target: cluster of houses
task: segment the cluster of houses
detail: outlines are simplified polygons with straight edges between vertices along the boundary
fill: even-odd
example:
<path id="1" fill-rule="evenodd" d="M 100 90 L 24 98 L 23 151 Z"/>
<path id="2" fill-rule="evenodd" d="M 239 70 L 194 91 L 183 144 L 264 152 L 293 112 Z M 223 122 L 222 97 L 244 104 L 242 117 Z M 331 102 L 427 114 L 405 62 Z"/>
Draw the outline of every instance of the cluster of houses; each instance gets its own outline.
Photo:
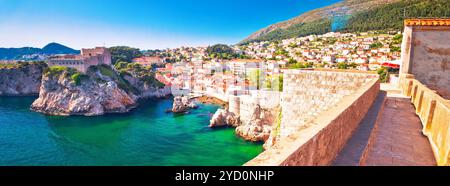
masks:
<path id="1" fill-rule="evenodd" d="M 145 55 L 150 56 L 156 56 L 162 58 L 166 62 L 171 62 L 169 63 L 178 62 L 190 62 L 194 60 L 202 60 L 206 59 L 208 55 L 206 51 L 206 47 L 186 47 L 182 46 L 184 47 L 174 48 L 168 48 L 166 49 L 149 52 L 144 52 Z"/>
<path id="2" fill-rule="evenodd" d="M 132 62 L 151 67 L 156 71 L 156 79 L 165 84 L 170 86 L 174 85 L 180 89 L 206 94 L 216 97 L 228 97 L 227 95 L 247 94 L 253 90 L 262 88 L 248 75 L 258 73 L 260 82 L 267 81 L 267 77 L 278 77 L 292 62 L 299 63 L 305 62 L 313 64 L 322 64 L 322 67 L 335 68 L 338 63 L 354 64 L 358 70 L 375 70 L 383 66 L 398 68 L 400 56 L 400 45 L 401 33 L 379 34 L 371 32 L 365 33 L 339 33 L 331 32 L 323 35 L 313 35 L 270 42 L 254 42 L 244 46 L 233 46 L 235 51 L 251 57 L 253 59 L 215 60 L 208 60 L 208 55 L 205 47 L 183 47 L 171 49 L 158 50 L 150 55 L 134 58 Z M 75 68 L 85 73 L 89 66 L 103 64 L 111 65 L 111 53 L 105 47 L 97 47 L 92 49 L 82 49 L 80 55 L 58 55 L 50 57 L 47 61 L 50 67 L 56 65 Z"/>
<path id="3" fill-rule="evenodd" d="M 251 56 L 252 59 L 236 59 L 227 61 L 219 60 L 204 60 L 205 56 L 208 56 L 204 47 L 191 48 L 185 47 L 174 49 L 168 49 L 161 51 L 160 56 L 171 57 L 176 57 L 180 63 L 169 63 L 163 68 L 158 68 L 157 79 L 168 85 L 175 85 L 181 89 L 187 89 L 197 92 L 226 98 L 226 95 L 247 94 L 253 90 L 262 87 L 256 87 L 255 83 L 250 81 L 248 75 L 253 71 L 257 70 L 262 71 L 262 75 L 259 81 L 265 81 L 267 77 L 276 77 L 281 74 L 293 62 L 305 62 L 313 64 L 322 64 L 321 67 L 330 68 L 336 68 L 336 64 L 342 63 L 349 64 L 354 64 L 358 70 L 376 70 L 383 66 L 388 66 L 392 68 L 399 68 L 400 60 L 400 46 L 402 37 L 401 33 L 397 33 L 379 34 L 374 32 L 360 33 L 339 33 L 332 32 L 322 35 L 313 35 L 270 42 L 269 41 L 259 42 L 254 42 L 244 46 L 233 46 L 236 52 Z"/>
<path id="4" fill-rule="evenodd" d="M 168 63 L 165 68 L 157 68 L 156 78 L 160 81 L 167 85 L 193 93 L 206 95 L 218 98 L 226 101 L 229 95 L 249 95 L 253 90 L 264 89 L 263 86 L 258 87 L 258 82 L 263 85 L 267 77 L 274 77 L 283 73 L 283 66 L 274 61 L 269 61 L 265 62 L 257 59 L 235 59 L 235 60 L 216 62 L 199 60 L 185 63 L 181 62 L 172 64 Z"/>
<path id="5" fill-rule="evenodd" d="M 331 32 L 323 35 L 313 35 L 302 37 L 287 39 L 280 42 L 253 42 L 246 46 L 237 49 L 256 59 L 269 60 L 273 60 L 289 62 L 289 60 L 294 60 L 298 62 L 307 62 L 315 64 L 324 64 L 325 67 L 331 67 L 337 63 L 356 63 L 358 70 L 375 70 L 379 68 L 384 64 L 393 67 L 397 67 L 392 64 L 399 64 L 400 56 L 400 47 L 401 33 L 379 34 L 374 32 L 360 33 L 345 33 Z"/>
<path id="6" fill-rule="evenodd" d="M 145 67 L 159 66 L 163 66 L 165 64 L 165 60 L 161 57 L 157 56 L 143 56 L 141 57 L 140 57 L 132 59 L 132 62 L 135 63 L 139 64 Z"/>

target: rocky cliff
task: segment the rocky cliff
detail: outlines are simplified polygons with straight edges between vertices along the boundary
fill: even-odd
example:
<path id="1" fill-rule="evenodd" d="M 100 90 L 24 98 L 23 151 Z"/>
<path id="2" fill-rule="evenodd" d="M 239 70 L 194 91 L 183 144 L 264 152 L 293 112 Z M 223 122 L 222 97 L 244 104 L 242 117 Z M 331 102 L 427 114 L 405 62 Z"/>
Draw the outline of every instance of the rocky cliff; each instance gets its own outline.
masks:
<path id="1" fill-rule="evenodd" d="M 127 75 L 123 75 L 124 80 L 128 82 L 134 87 L 136 91 L 135 92 L 138 97 L 143 99 L 146 98 L 162 98 L 167 97 L 171 95 L 171 90 L 170 86 L 162 86 L 153 84 L 146 81 L 142 78 L 129 74 L 125 74 Z"/>
<path id="2" fill-rule="evenodd" d="M 86 74 L 82 74 L 73 69 L 62 67 L 54 67 L 48 68 L 42 77 L 42 82 L 38 99 L 34 101 L 31 107 L 32 110 L 52 115 L 84 115 L 88 116 L 97 115 L 101 115 L 107 113 L 120 113 L 127 112 L 136 106 L 138 97 L 130 91 L 130 86 L 114 72 L 114 70 L 107 66 L 99 67 L 90 68 Z"/>
<path id="3" fill-rule="evenodd" d="M 27 63 L 22 63 L 0 64 L 0 96 L 13 96 L 34 95 L 38 95 L 39 93 L 41 82 L 42 73 L 47 66 L 45 63 L 39 62 Z"/>
<path id="4" fill-rule="evenodd" d="M 152 67 L 147 67 L 134 63 L 118 62 L 115 67 L 122 78 L 126 81 L 130 83 L 133 88 L 133 92 L 140 98 L 151 98 L 155 97 L 159 98 L 163 97 L 167 97 L 171 95 L 171 88 L 158 81 L 155 77 L 155 73 L 153 72 Z"/>

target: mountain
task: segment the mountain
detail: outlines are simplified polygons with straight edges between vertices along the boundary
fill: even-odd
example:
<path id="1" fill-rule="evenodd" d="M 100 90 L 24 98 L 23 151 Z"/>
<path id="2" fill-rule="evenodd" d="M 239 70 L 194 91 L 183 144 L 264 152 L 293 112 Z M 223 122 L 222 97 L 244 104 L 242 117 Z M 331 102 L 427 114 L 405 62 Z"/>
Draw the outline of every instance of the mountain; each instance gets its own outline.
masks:
<path id="1" fill-rule="evenodd" d="M 75 50 L 73 49 L 63 45 L 56 43 L 50 43 L 41 49 L 44 54 L 54 55 L 52 54 L 77 54 L 81 51 Z"/>
<path id="2" fill-rule="evenodd" d="M 49 44 L 45 46 L 41 49 L 41 48 L 28 47 L 16 48 L 0 48 L 0 60 L 30 60 L 41 59 L 39 60 L 46 59 L 44 58 L 51 55 L 62 54 L 79 54 L 80 52 L 79 50 L 75 50 L 66 46 L 56 43 L 49 43 Z"/>
<path id="3" fill-rule="evenodd" d="M 295 37 L 299 37 L 314 34 L 322 34 L 333 31 L 358 32 L 373 30 L 400 30 L 403 26 L 403 21 L 405 17 L 443 17 L 450 16 L 450 1 L 446 0 L 343 0 L 342 2 L 307 12 L 289 20 L 274 24 L 260 30 L 254 33 L 238 44 L 245 44 L 254 41 L 266 41 L 277 40 Z"/>

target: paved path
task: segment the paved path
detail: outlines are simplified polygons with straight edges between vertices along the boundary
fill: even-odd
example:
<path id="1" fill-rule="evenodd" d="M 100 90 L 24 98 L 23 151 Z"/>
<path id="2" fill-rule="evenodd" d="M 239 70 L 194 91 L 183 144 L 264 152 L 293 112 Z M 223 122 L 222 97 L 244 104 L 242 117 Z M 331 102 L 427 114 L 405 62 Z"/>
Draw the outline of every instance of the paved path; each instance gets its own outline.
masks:
<path id="1" fill-rule="evenodd" d="M 430 144 L 427 138 L 422 133 L 422 125 L 420 119 L 415 113 L 414 106 L 410 103 L 410 99 L 392 94 L 388 94 L 388 95 L 382 116 L 381 116 L 379 125 L 376 131 L 377 133 L 373 146 L 368 153 L 366 164 L 370 166 L 376 165 L 395 166 L 431 166 L 436 164 Z"/>
<path id="2" fill-rule="evenodd" d="M 375 101 L 369 109 L 366 115 L 360 123 L 359 126 L 334 161 L 331 165 L 338 166 L 358 166 L 361 158 L 368 143 L 370 135 L 375 125 L 377 117 L 379 113 L 380 109 L 384 102 L 386 95 L 386 91 L 380 91 Z"/>
<path id="3" fill-rule="evenodd" d="M 378 128 L 374 129 L 376 133 L 372 146 L 367 154 L 365 165 L 372 166 L 421 166 L 436 165 L 432 150 L 427 138 L 422 133 L 422 125 L 420 119 L 415 113 L 414 106 L 410 103 L 410 99 L 401 95 L 400 90 L 391 87 L 387 84 L 382 84 L 381 89 L 387 92 L 386 100 L 384 103 L 384 108 L 378 124 Z M 332 165 L 345 165 L 354 166 L 359 165 L 359 161 L 362 155 L 363 149 L 367 144 L 367 141 L 372 130 L 375 119 L 378 112 L 373 110 L 379 109 L 381 101 L 379 95 L 376 102 L 372 106 L 369 111 L 352 137 L 347 143 Z M 384 91 L 381 91 L 382 96 Z"/>

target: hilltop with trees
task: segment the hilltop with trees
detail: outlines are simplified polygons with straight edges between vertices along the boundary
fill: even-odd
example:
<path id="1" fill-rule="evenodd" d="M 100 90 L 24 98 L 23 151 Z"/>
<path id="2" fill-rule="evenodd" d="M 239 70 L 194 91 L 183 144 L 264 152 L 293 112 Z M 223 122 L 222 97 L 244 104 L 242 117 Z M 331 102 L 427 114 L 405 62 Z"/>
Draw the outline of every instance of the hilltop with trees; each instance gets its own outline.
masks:
<path id="1" fill-rule="evenodd" d="M 131 62 L 133 58 L 142 57 L 143 55 L 143 53 L 138 48 L 134 48 L 126 46 L 117 46 L 113 47 L 110 47 L 109 49 L 111 53 L 111 60 L 113 64 L 116 64 L 118 62 Z"/>
<path id="2" fill-rule="evenodd" d="M 236 53 L 234 49 L 227 45 L 223 44 L 215 44 L 217 45 L 208 46 L 206 50 L 206 52 L 211 59 L 233 59 L 237 58 L 244 59 L 250 58 L 250 57 L 245 55 Z"/>
<path id="3" fill-rule="evenodd" d="M 322 8 L 311 11 L 303 14 L 290 20 L 271 25 L 254 33 L 239 44 L 246 44 L 250 42 L 269 41 L 286 39 L 296 37 L 301 37 L 314 34 L 324 34 L 331 31 L 350 32 L 363 32 L 376 30 L 381 31 L 400 31 L 403 27 L 403 22 L 404 18 L 413 17 L 450 17 L 450 1 L 446 0 L 344 0 L 344 1 Z"/>

